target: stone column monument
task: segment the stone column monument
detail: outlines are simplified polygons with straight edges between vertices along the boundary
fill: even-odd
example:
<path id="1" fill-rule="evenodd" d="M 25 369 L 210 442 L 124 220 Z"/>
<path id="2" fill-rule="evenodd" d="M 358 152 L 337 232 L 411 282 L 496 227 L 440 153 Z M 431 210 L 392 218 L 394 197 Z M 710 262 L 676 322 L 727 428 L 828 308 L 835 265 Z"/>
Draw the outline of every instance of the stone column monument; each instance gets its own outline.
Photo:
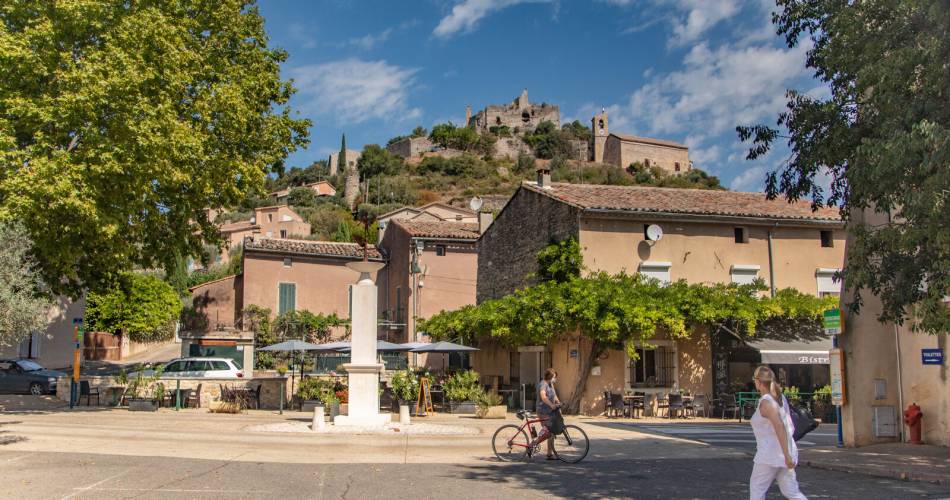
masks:
<path id="1" fill-rule="evenodd" d="M 358 282 L 350 287 L 351 301 L 351 363 L 345 364 L 344 368 L 348 374 L 348 414 L 335 417 L 334 424 L 340 426 L 383 426 L 391 421 L 391 414 L 379 414 L 379 375 L 385 366 L 377 361 L 377 288 L 370 275 L 383 267 L 385 263 L 364 261 L 347 263 L 347 267 L 361 273 Z"/>

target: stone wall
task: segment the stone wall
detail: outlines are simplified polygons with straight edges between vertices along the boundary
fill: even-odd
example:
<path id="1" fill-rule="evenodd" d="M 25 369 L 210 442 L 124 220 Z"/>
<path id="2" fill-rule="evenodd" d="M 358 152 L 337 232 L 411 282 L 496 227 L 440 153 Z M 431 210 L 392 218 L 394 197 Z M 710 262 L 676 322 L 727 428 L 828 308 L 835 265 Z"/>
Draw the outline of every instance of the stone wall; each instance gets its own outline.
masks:
<path id="1" fill-rule="evenodd" d="M 578 235 L 579 227 L 579 214 L 577 209 L 521 187 L 479 240 L 477 291 L 477 302 L 504 296 L 530 283 L 528 275 L 537 271 L 537 252 L 554 240 L 559 240 Z"/>
<path id="2" fill-rule="evenodd" d="M 403 139 L 387 146 L 386 150 L 391 153 L 406 158 L 419 157 L 433 148 L 433 144 L 427 137 L 421 137 L 411 138 L 407 137 Z"/>
<path id="3" fill-rule="evenodd" d="M 670 173 L 682 173 L 691 170 L 688 149 L 625 140 L 612 133 L 606 140 L 603 158 L 604 163 L 611 164 L 626 169 L 631 164 L 637 162 L 645 164 L 649 161 L 649 166 L 658 166 Z"/>
<path id="4" fill-rule="evenodd" d="M 528 154 L 533 156 L 533 153 L 530 147 L 523 141 L 519 138 L 516 137 L 512 138 L 499 138 L 495 144 L 495 151 L 493 156 L 496 158 L 509 158 L 515 161 L 521 153 Z"/>

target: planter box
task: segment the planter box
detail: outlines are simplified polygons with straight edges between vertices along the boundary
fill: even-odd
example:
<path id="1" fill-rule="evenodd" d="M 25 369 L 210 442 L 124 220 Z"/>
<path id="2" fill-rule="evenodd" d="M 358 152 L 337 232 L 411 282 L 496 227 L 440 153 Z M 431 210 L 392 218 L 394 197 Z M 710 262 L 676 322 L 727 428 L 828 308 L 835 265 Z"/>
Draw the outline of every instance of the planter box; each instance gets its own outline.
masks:
<path id="1" fill-rule="evenodd" d="M 324 406 L 322 402 L 318 400 L 309 400 L 301 402 L 301 411 L 308 413 L 312 413 L 315 406 Z"/>
<path id="2" fill-rule="evenodd" d="M 240 413 L 241 409 L 239 404 L 234 402 L 216 401 L 211 402 L 209 409 L 213 413 L 226 413 L 235 414 Z"/>
<path id="3" fill-rule="evenodd" d="M 482 408 L 480 407 L 476 409 L 476 415 L 478 418 L 489 419 L 504 419 L 507 414 L 507 405 L 498 405 Z"/>
<path id="4" fill-rule="evenodd" d="M 159 405 L 157 400 L 149 399 L 129 399 L 129 411 L 145 411 L 154 412 L 158 410 Z"/>
<path id="5" fill-rule="evenodd" d="M 472 401 L 465 401 L 463 402 L 450 402 L 449 405 L 450 413 L 455 414 L 476 414 L 476 404 Z"/>

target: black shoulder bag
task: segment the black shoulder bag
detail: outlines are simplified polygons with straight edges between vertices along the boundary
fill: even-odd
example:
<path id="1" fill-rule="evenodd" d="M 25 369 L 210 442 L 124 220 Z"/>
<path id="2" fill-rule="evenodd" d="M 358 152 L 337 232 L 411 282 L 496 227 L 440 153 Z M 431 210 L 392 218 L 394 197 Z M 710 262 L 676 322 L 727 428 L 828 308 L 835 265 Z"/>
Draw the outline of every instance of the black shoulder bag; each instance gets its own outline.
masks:
<path id="1" fill-rule="evenodd" d="M 793 424 L 793 439 L 797 442 L 804 436 L 818 427 L 818 422 L 811 416 L 809 411 L 803 407 L 795 407 L 790 404 L 787 398 L 785 398 L 785 403 Z"/>

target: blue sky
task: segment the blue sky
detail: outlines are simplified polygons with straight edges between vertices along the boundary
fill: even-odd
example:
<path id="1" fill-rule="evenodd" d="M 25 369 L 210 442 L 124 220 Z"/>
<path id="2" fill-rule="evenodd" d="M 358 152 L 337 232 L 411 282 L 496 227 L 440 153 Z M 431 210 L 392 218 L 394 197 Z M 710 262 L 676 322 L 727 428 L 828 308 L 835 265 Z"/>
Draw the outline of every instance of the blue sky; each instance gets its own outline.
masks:
<path id="1" fill-rule="evenodd" d="M 384 144 L 392 136 L 408 133 L 414 126 L 463 121 L 467 103 L 477 110 L 486 105 L 511 101 L 526 87 L 532 100 L 560 104 L 562 122 L 579 119 L 588 125 L 592 114 L 604 106 L 609 112 L 611 130 L 684 142 L 690 146 L 694 165 L 721 177 L 725 186 L 741 190 L 762 190 L 765 172 L 780 165 L 788 153 L 781 148 L 758 162 L 748 162 L 733 129 L 738 124 L 773 123 L 784 105 L 784 91 L 789 88 L 824 94 L 804 66 L 806 47 L 787 49 L 770 24 L 771 0 L 422 0 L 407 1 L 343 0 L 262 0 L 260 6 L 272 44 L 286 49 L 291 54 L 283 69 L 283 77 L 294 79 L 299 92 L 292 99 L 293 108 L 313 121 L 310 147 L 289 157 L 288 166 L 304 166 L 339 149 L 341 133 L 346 132 L 348 146 L 356 150 L 369 143 Z"/>

